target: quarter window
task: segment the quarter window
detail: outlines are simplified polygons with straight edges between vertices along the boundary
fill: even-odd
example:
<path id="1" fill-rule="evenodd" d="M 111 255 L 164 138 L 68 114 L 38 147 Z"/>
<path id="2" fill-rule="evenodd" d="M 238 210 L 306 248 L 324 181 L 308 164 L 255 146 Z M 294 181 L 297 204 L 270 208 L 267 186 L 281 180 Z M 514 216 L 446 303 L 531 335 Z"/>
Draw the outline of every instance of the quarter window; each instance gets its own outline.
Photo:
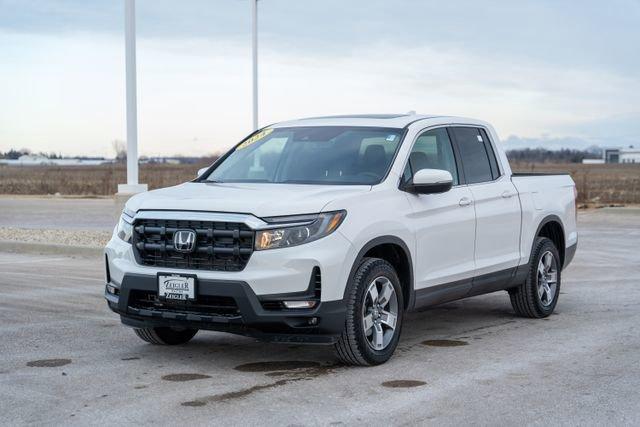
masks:
<path id="1" fill-rule="evenodd" d="M 480 129 L 480 134 L 483 139 L 486 151 L 489 158 L 492 174 L 492 178 L 495 179 L 500 176 L 500 172 L 496 156 L 490 141 L 489 137 L 484 129 Z"/>

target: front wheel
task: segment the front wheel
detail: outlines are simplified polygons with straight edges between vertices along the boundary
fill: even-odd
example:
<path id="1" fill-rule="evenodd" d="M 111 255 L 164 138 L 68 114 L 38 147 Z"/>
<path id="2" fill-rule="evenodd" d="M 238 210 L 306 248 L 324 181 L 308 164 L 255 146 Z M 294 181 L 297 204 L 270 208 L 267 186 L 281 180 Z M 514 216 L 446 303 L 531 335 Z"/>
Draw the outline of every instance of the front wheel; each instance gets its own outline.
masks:
<path id="1" fill-rule="evenodd" d="M 197 329 L 181 329 L 165 327 L 157 327 L 153 328 L 136 328 L 134 331 L 138 337 L 147 342 L 158 345 L 176 345 L 183 344 L 191 340 L 195 336 L 198 331 Z"/>
<path id="2" fill-rule="evenodd" d="M 525 283 L 516 288 L 509 290 L 512 307 L 518 316 L 533 318 L 541 318 L 549 316 L 554 310 L 559 296 L 561 281 L 561 264 L 558 251 L 553 242 L 549 238 L 539 237 L 536 241 L 532 252 L 530 270 Z"/>
<path id="3" fill-rule="evenodd" d="M 335 346 L 336 354 L 341 361 L 350 365 L 368 366 L 381 364 L 390 359 L 398 343 L 401 329 L 404 307 L 404 301 L 399 279 L 395 270 L 391 264 L 384 260 L 375 258 L 366 258 L 359 266 L 351 283 L 349 283 L 350 289 L 346 299 L 347 307 L 347 314 L 344 329 Z"/>

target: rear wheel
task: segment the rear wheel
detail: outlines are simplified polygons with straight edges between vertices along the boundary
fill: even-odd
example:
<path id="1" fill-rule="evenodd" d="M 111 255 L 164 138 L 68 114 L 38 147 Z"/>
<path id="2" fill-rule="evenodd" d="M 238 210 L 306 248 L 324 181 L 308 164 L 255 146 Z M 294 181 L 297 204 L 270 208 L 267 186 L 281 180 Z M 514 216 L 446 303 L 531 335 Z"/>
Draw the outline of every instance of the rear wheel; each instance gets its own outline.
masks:
<path id="1" fill-rule="evenodd" d="M 138 337 L 147 342 L 157 345 L 175 345 L 187 343 L 189 341 L 195 336 L 198 331 L 197 329 L 183 329 L 164 327 L 157 327 L 153 328 L 136 328 L 134 331 Z"/>
<path id="2" fill-rule="evenodd" d="M 392 266 L 385 260 L 374 258 L 366 258 L 359 266 L 353 279 L 347 299 L 347 315 L 344 329 L 335 346 L 335 351 L 339 359 L 346 364 L 366 366 L 384 363 L 391 357 L 397 345 L 401 330 L 404 305 L 402 291 L 397 274 Z"/>
<path id="3" fill-rule="evenodd" d="M 559 296 L 561 281 L 561 264 L 558 251 L 553 242 L 549 238 L 538 237 L 533 249 L 529 274 L 525 283 L 516 288 L 509 290 L 511 302 L 516 314 L 524 317 L 535 318 L 541 318 L 549 316 L 554 310 Z"/>

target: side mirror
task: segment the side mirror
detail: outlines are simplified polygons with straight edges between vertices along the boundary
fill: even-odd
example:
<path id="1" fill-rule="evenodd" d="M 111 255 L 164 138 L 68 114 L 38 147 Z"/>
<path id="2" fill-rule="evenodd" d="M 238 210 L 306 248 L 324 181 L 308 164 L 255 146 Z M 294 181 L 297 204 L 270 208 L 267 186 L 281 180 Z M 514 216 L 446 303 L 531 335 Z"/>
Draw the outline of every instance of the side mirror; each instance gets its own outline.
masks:
<path id="1" fill-rule="evenodd" d="M 210 167 L 206 167 L 199 169 L 197 172 L 196 178 L 198 178 L 204 174 L 209 168 Z"/>
<path id="2" fill-rule="evenodd" d="M 449 171 L 437 169 L 421 169 L 415 173 L 412 180 L 405 185 L 404 189 L 407 191 L 418 194 L 430 194 L 447 192 L 452 188 L 453 182 L 453 177 Z"/>

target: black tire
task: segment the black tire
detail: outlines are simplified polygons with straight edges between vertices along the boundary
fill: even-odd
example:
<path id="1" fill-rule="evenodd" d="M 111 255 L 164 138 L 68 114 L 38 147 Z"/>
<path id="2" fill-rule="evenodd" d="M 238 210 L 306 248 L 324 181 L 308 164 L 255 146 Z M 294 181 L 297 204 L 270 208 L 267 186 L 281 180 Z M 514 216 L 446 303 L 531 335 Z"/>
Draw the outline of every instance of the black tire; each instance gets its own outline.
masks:
<path id="1" fill-rule="evenodd" d="M 543 237 L 538 237 L 535 242 L 531 256 L 530 269 L 525 283 L 516 288 L 510 289 L 509 293 L 512 306 L 517 315 L 529 318 L 543 318 L 549 316 L 554 310 L 560 293 L 561 277 L 561 270 L 562 268 L 558 251 L 555 245 L 550 239 Z M 554 258 L 557 267 L 556 278 L 555 294 L 549 304 L 544 303 L 538 291 L 539 278 L 538 271 L 538 266 L 543 255 L 550 252 Z"/>
<path id="2" fill-rule="evenodd" d="M 176 329 L 165 327 L 157 327 L 155 328 L 135 328 L 134 331 L 138 337 L 147 342 L 156 345 L 177 345 L 186 343 L 194 337 L 198 331 L 197 329 Z"/>
<path id="3" fill-rule="evenodd" d="M 353 279 L 348 285 L 349 290 L 346 296 L 347 313 L 344 329 L 338 340 L 334 345 L 336 356 L 344 363 L 348 365 L 368 366 L 381 364 L 390 359 L 397 346 L 401 331 L 404 308 L 404 299 L 399 279 L 395 270 L 391 264 L 384 260 L 376 258 L 365 258 L 358 267 Z M 376 350 L 372 348 L 367 339 L 362 320 L 363 306 L 365 302 L 367 289 L 374 279 L 381 277 L 387 278 L 393 286 L 397 299 L 397 313 L 395 330 L 393 330 L 393 335 L 387 346 L 381 350 Z"/>

